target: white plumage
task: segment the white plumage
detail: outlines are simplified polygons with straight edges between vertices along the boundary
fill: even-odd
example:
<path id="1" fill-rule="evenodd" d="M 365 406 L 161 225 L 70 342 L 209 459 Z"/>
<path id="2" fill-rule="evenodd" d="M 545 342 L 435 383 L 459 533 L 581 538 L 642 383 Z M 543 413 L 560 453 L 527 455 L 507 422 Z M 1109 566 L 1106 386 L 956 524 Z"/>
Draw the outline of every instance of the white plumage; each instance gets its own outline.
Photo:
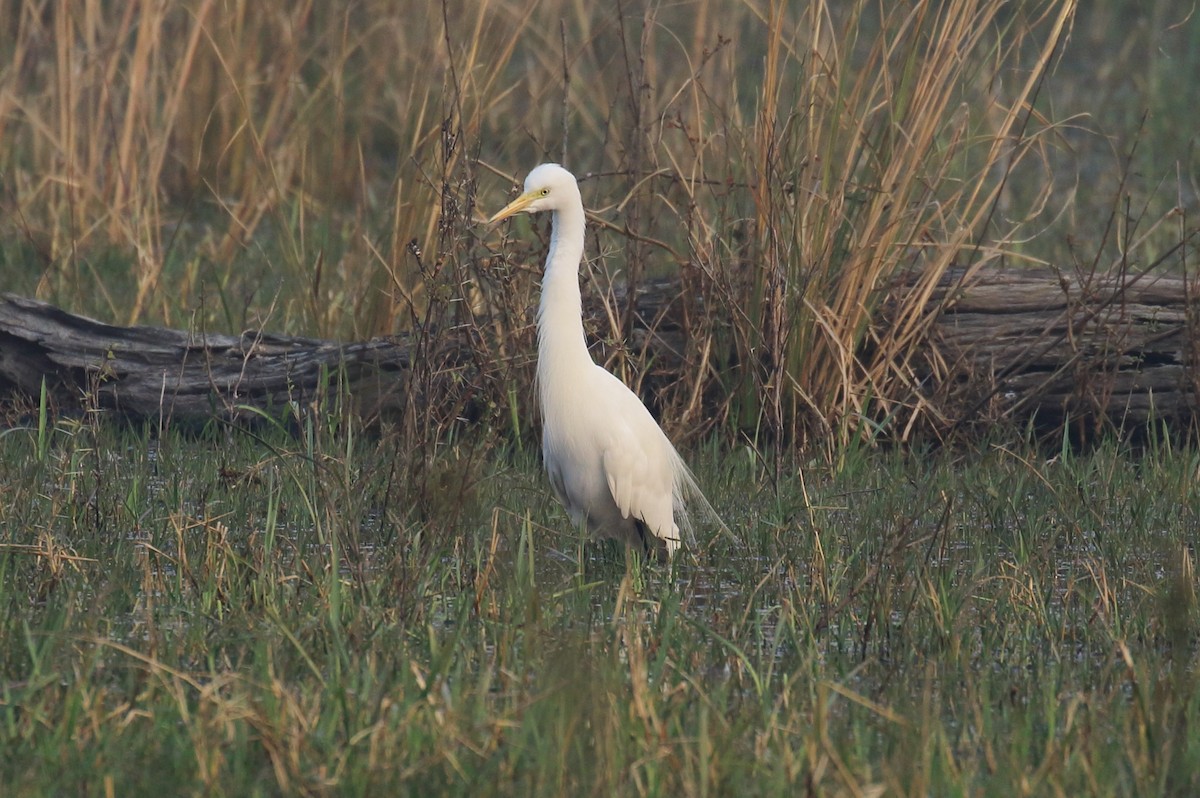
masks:
<path id="1" fill-rule="evenodd" d="M 543 423 L 543 459 L 552 488 L 576 525 L 587 528 L 595 538 L 613 538 L 670 556 L 681 546 L 682 531 L 689 532 L 687 501 L 695 502 L 716 518 L 690 472 L 640 399 L 620 380 L 593 362 L 585 342 L 578 277 L 585 241 L 585 213 L 575 177 L 557 164 L 542 164 L 529 173 L 520 196 L 491 218 L 492 223 L 521 212 L 552 211 L 552 235 L 544 273 L 538 319 L 538 353 L 537 376 Z"/>

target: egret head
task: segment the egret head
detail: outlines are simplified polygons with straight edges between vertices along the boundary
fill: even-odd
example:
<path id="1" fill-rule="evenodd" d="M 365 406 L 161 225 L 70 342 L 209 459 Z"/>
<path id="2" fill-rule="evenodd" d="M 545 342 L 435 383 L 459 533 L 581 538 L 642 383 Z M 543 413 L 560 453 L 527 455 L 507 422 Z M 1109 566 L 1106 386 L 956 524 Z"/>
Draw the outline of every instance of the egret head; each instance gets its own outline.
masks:
<path id="1" fill-rule="evenodd" d="M 580 203 L 578 185 L 573 175 L 558 164 L 547 163 L 538 166 L 531 171 L 525 180 L 523 193 L 488 220 L 490 224 L 522 212 L 534 213 L 541 211 L 554 211 Z"/>

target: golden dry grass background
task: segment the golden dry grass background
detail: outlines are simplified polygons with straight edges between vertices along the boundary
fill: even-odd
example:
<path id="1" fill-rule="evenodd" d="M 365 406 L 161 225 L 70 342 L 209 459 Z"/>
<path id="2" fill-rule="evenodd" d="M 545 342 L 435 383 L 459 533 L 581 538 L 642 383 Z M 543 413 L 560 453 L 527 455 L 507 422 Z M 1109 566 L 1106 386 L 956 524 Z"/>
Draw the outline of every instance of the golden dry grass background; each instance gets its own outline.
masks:
<path id="1" fill-rule="evenodd" d="M 931 321 L 925 301 L 947 268 L 1043 261 L 1068 231 L 1093 228 L 1115 200 L 1093 180 L 1084 224 L 1077 224 L 1079 185 L 1096 167 L 1080 158 L 1076 141 L 1095 120 L 1076 114 L 1078 74 L 1055 96 L 1063 52 L 1129 13 L 1124 4 L 1102 4 L 1079 23 L 1076 0 L 853 3 L 702 0 L 686 3 L 477 3 L 132 1 L 0 2 L 0 153 L 6 269 L 19 289 L 120 322 L 238 329 L 251 326 L 354 339 L 425 326 L 476 325 L 503 356 L 526 339 L 541 243 L 529 235 L 510 241 L 479 223 L 532 164 L 560 159 L 580 175 L 593 222 L 593 273 L 637 284 L 647 275 L 678 271 L 695 303 L 688 321 L 685 380 L 663 401 L 688 412 L 678 423 L 695 428 L 699 394 L 720 396 L 716 420 L 765 431 L 818 429 L 840 439 L 884 423 L 903 432 L 940 421 L 941 410 L 924 399 L 911 359 Z M 900 271 L 917 275 L 885 327 L 878 325 L 877 309 Z M 632 307 L 615 307 L 607 339 L 621 341 Z M 1151 16 L 1156 31 L 1171 31 L 1174 18 L 1158 3 Z M 1096 101 L 1109 103 L 1123 84 L 1112 74 Z M 1114 142 L 1109 172 L 1119 171 L 1124 142 Z"/>

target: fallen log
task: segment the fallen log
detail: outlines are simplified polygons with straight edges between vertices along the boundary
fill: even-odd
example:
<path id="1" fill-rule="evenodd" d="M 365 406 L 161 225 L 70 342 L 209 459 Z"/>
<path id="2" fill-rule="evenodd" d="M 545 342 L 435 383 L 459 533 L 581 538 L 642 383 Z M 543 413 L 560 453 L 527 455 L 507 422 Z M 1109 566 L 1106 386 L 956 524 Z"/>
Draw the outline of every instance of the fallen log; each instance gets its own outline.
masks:
<path id="1" fill-rule="evenodd" d="M 965 423 L 984 417 L 1033 417 L 1043 427 L 1070 422 L 1124 428 L 1161 420 L 1178 429 L 1195 427 L 1200 406 L 1200 286 L 1194 278 L 1161 272 L 1103 274 L 1011 269 L 980 272 L 967 286 L 958 286 L 952 273 L 929 301 L 941 310 L 927 348 L 943 363 L 953 365 L 946 372 L 961 389 L 964 401 L 956 415 Z"/>
<path id="2" fill-rule="evenodd" d="M 306 412 L 310 406 L 341 397 L 352 403 L 354 414 L 370 423 L 399 421 L 417 415 L 440 424 L 455 418 L 472 419 L 478 413 L 479 373 L 488 370 L 486 345 L 472 338 L 470 326 L 418 335 L 408 333 L 351 343 L 250 331 L 232 335 L 146 326 L 120 327 L 68 312 L 46 302 L 10 294 L 0 295 L 0 422 L 4 403 L 30 409 L 40 401 L 43 384 L 53 407 L 60 411 L 102 410 L 130 420 L 195 425 L 218 419 L 229 421 L 259 418 L 261 412 L 273 418 Z M 677 324 L 660 322 L 651 337 L 644 328 L 632 331 L 643 347 L 652 337 L 664 359 L 658 371 L 678 368 L 681 334 Z M 643 318 L 653 319 L 677 285 L 649 280 L 634 300 Z M 439 405 L 431 414 L 410 414 L 414 401 L 423 408 Z M 594 318 L 603 312 L 593 306 Z"/>
<path id="3" fill-rule="evenodd" d="M 401 406 L 411 350 L 403 339 L 344 344 L 322 340 L 248 332 L 236 336 L 141 326 L 119 327 L 67 312 L 47 303 L 8 294 L 0 298 L 0 394 L 38 400 L 44 380 L 52 401 L 64 408 L 95 406 L 132 419 L 170 419 L 182 422 L 202 421 L 214 417 L 230 419 L 245 416 L 254 408 L 268 410 L 286 408 L 314 400 L 335 374 L 364 410 L 377 413 L 397 412 Z"/>
<path id="4" fill-rule="evenodd" d="M 1171 274 L 1077 275 L 1051 271 L 1010 269 L 975 272 L 965 284 L 962 273 L 948 273 L 928 303 L 937 319 L 920 358 L 923 389 L 957 422 L 1034 417 L 1043 425 L 1075 420 L 1129 427 L 1157 418 L 1176 426 L 1195 426 L 1199 407 L 1200 297 L 1195 280 Z M 297 407 L 327 397 L 335 388 L 353 399 L 356 411 L 368 418 L 399 418 L 419 386 L 411 384 L 415 364 L 437 355 L 437 371 L 482 370 L 480 347 L 450 335 L 442 337 L 435 352 L 407 335 L 348 344 L 250 331 L 236 336 L 148 327 L 118 327 L 72 314 L 42 302 L 6 294 L 0 298 L 0 396 L 36 401 L 44 381 L 52 398 L 59 406 L 98 406 L 129 418 L 189 422 L 242 417 L 260 409 Z M 679 295 L 678 285 L 666 279 L 639 289 L 630 339 L 635 349 L 650 348 L 659 373 L 681 366 L 683 328 L 668 311 Z M 447 412 L 463 416 L 471 398 L 458 395 Z M 472 376 L 455 384 L 475 384 Z"/>

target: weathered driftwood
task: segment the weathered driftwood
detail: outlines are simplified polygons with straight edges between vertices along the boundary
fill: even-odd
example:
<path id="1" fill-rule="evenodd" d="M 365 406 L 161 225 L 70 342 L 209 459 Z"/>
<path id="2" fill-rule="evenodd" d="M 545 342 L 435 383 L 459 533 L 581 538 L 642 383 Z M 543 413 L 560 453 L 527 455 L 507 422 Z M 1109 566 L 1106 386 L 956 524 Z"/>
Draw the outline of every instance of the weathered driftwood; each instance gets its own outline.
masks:
<path id="1" fill-rule="evenodd" d="M 336 396 L 349 398 L 357 414 L 368 421 L 403 419 L 410 402 L 439 404 L 435 417 L 447 419 L 473 416 L 477 375 L 489 365 L 480 363 L 481 347 L 467 335 L 467 327 L 420 336 L 404 334 L 362 342 L 346 343 L 249 331 L 237 336 L 143 326 L 119 327 L 71 313 L 44 302 L 10 294 L 0 295 L 0 409 L 5 402 L 37 403 L 44 380 L 50 401 L 60 409 L 98 408 L 129 419 L 191 424 L 216 418 L 228 420 L 255 418 L 261 409 L 275 418 Z M 650 281 L 634 297 L 638 315 L 657 325 L 653 337 L 644 328 L 633 331 L 635 346 L 646 346 L 651 336 L 661 358 L 656 370 L 678 368 L 681 333 L 676 323 L 658 317 L 679 289 L 675 284 Z M 589 308 L 593 321 L 605 314 L 595 303 Z"/>
<path id="2" fill-rule="evenodd" d="M 1013 269 L 975 273 L 967 285 L 950 273 L 929 303 L 939 319 L 920 361 L 927 364 L 925 389 L 964 422 L 1003 415 L 1034 416 L 1046 424 L 1076 418 L 1136 425 L 1156 417 L 1177 425 L 1194 425 L 1199 407 L 1197 297 L 1196 281 L 1166 274 L 1085 276 Z M 275 408 L 303 405 L 329 391 L 332 378 L 368 417 L 403 413 L 416 359 L 431 354 L 406 336 L 350 344 L 256 333 L 228 336 L 145 327 L 120 328 L 71 314 L 44 303 L 10 295 L 0 297 L 0 396 L 38 397 L 43 378 L 58 404 L 79 403 L 83 397 L 129 417 L 191 421 L 243 415 L 246 407 Z M 682 330 L 664 310 L 678 297 L 678 285 L 665 281 L 642 288 L 635 301 L 645 327 L 631 330 L 634 347 L 653 346 L 656 370 L 679 367 Z M 439 343 L 440 366 L 470 368 L 470 356 L 453 354 L 460 344 L 449 337 Z"/>
<path id="3" fill-rule="evenodd" d="M 37 400 L 44 379 L 54 403 L 68 406 L 93 404 L 135 419 L 168 418 L 184 422 L 246 415 L 246 407 L 277 410 L 308 402 L 340 380 L 360 405 L 376 412 L 399 408 L 409 367 L 409 347 L 403 342 L 379 340 L 350 344 L 253 332 L 235 336 L 182 331 L 152 327 L 118 327 L 66 312 L 46 303 L 6 294 L 0 298 L 0 396 L 16 394 Z"/>
<path id="4" fill-rule="evenodd" d="M 968 400 L 960 413 L 968 422 L 988 405 L 991 414 L 1036 416 L 1040 423 L 1057 424 L 1069 419 L 1130 427 L 1158 418 L 1175 426 L 1196 424 L 1200 393 L 1200 372 L 1197 368 L 1200 351 L 1200 286 L 1195 279 L 1164 273 L 1095 275 L 1012 269 L 979 273 L 966 288 L 955 285 L 952 274 L 930 301 L 943 306 L 929 348 L 958 380 Z"/>

